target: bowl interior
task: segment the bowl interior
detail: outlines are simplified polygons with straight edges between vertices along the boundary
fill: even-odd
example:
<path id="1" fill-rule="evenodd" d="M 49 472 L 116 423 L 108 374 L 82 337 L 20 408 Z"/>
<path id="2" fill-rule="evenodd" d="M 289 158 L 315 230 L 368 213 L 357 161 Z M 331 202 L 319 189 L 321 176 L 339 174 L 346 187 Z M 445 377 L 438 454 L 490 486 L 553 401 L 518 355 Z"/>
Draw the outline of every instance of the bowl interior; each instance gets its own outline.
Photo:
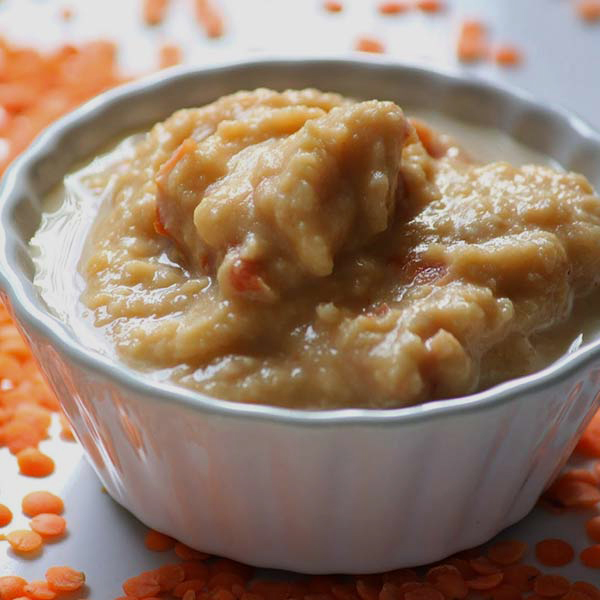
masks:
<path id="1" fill-rule="evenodd" d="M 48 311 L 32 283 L 34 268 L 27 244 L 39 226 L 44 198 L 77 163 L 98 153 L 109 143 L 130 131 L 146 128 L 180 108 L 202 105 L 233 91 L 263 87 L 278 89 L 314 87 L 363 99 L 375 98 L 394 101 L 398 104 L 432 110 L 469 123 L 499 128 L 526 146 L 550 157 L 568 169 L 580 172 L 588 177 L 596 189 L 600 188 L 600 137 L 579 119 L 561 110 L 538 104 L 525 94 L 458 75 L 370 60 L 301 60 L 295 59 L 238 63 L 201 70 L 177 69 L 109 92 L 62 119 L 43 134 L 5 178 L 2 195 L 0 243 L 3 247 L 4 270 L 17 271 L 6 277 L 9 283 L 18 279 L 26 295 L 36 308 L 47 315 Z M 73 336 L 63 327 L 63 336 Z"/>

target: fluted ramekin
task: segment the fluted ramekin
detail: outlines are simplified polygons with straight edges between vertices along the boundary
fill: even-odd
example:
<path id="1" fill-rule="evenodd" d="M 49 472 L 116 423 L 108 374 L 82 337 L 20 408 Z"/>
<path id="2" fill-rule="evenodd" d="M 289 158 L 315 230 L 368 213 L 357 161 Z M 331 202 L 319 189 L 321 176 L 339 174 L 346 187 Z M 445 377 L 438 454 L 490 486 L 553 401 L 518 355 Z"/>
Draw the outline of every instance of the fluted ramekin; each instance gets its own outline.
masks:
<path id="1" fill-rule="evenodd" d="M 227 403 L 167 384 L 155 383 L 127 367 L 84 347 L 66 326 L 50 313 L 32 283 L 34 269 L 27 244 L 39 224 L 43 197 L 78 161 L 91 156 L 121 133 L 150 125 L 178 108 L 203 104 L 235 90 L 264 86 L 277 88 L 313 86 L 358 97 L 373 97 L 429 108 L 472 122 L 499 127 L 527 145 L 588 176 L 600 189 L 600 137 L 578 118 L 558 108 L 540 104 L 526 94 L 462 76 L 389 63 L 384 60 L 288 59 L 241 62 L 202 69 L 177 69 L 108 92 L 52 125 L 18 160 L 3 179 L 0 195 L 0 279 L 3 295 L 58 396 L 97 473 L 112 497 L 148 525 L 200 549 L 257 565 L 311 572 L 371 572 L 434 561 L 461 549 L 480 544 L 528 513 L 541 493 L 567 459 L 589 417 L 600 403 L 600 341 L 588 345 L 539 373 L 466 397 L 394 410 L 353 409 L 317 412 Z"/>

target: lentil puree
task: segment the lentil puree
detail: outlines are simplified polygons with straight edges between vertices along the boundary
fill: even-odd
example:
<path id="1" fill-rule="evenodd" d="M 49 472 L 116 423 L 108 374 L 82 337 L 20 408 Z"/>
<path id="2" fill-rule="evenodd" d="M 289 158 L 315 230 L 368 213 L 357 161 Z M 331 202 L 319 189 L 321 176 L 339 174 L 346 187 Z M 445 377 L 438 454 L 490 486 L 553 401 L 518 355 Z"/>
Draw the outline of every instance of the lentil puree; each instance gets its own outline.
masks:
<path id="1" fill-rule="evenodd" d="M 362 102 L 313 90 L 285 91 L 258 90 L 226 96 L 205 107 L 181 110 L 80 172 L 71 189 L 95 199 L 87 209 L 93 223 L 87 236 L 77 237 L 81 299 L 71 320 L 93 344 L 108 340 L 119 358 L 136 369 L 225 400 L 304 408 L 395 407 L 462 395 L 535 371 L 566 351 L 581 332 L 572 308 L 591 298 L 600 278 L 600 201 L 584 176 L 543 165 L 475 161 L 483 155 L 418 121 L 408 119 L 397 104 L 373 100 Z M 34 240 L 34 247 L 48 247 L 57 236 L 56 220 L 47 219 Z M 59 293 L 47 290 L 43 250 L 37 258 L 39 281 L 55 309 Z"/>

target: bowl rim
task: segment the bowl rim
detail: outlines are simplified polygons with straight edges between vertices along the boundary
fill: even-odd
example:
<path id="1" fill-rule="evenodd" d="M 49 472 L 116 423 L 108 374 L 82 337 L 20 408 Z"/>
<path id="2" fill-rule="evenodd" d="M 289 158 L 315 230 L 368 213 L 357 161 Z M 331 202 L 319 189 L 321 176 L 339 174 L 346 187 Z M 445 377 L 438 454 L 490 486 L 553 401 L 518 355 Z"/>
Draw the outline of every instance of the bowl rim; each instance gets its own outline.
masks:
<path id="1" fill-rule="evenodd" d="M 494 408 L 517 399 L 522 395 L 558 384 L 579 370 L 600 359 L 600 339 L 595 340 L 543 369 L 530 375 L 508 381 L 483 391 L 456 398 L 437 400 L 413 406 L 381 409 L 364 408 L 316 409 L 302 409 L 240 403 L 215 398 L 190 389 L 144 377 L 142 373 L 110 357 L 84 347 L 48 309 L 39 308 L 33 299 L 37 293 L 32 283 L 15 261 L 18 238 L 11 225 L 11 214 L 23 193 L 32 168 L 40 159 L 50 154 L 57 148 L 68 131 L 102 118 L 109 107 L 141 94 L 156 94 L 164 87 L 176 85 L 177 81 L 192 76 L 220 75 L 232 70 L 271 67 L 278 68 L 330 64 L 333 68 L 342 66 L 408 72 L 433 79 L 447 86 L 465 85 L 501 96 L 507 101 L 564 123 L 583 140 L 600 148 L 600 135 L 585 121 L 573 112 L 555 104 L 536 100 L 532 94 L 512 85 L 495 82 L 454 69 L 433 67 L 396 61 L 387 57 L 354 55 L 313 56 L 281 55 L 274 56 L 258 56 L 248 59 L 219 61 L 208 66 L 186 66 L 174 67 L 114 88 L 94 98 L 50 125 L 34 141 L 11 165 L 0 182 L 0 285 L 10 302 L 10 307 L 20 328 L 22 322 L 47 340 L 72 362 L 101 376 L 147 399 L 183 405 L 189 408 L 220 416 L 266 421 L 296 426 L 383 425 L 398 425 L 457 416 L 466 412 L 477 412 Z"/>

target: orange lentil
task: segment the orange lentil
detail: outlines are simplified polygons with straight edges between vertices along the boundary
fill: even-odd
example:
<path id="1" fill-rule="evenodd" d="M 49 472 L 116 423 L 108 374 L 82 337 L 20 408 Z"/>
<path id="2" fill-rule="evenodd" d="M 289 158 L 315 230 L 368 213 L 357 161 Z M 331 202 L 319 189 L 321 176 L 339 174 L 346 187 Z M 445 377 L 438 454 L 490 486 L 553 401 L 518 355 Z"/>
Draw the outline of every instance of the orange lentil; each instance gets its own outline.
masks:
<path id="1" fill-rule="evenodd" d="M 502 583 L 504 577 L 502 572 L 497 572 L 483 575 L 479 575 L 478 577 L 471 579 L 467 580 L 467 586 L 471 589 L 481 591 L 489 590 L 494 588 Z"/>
<path id="2" fill-rule="evenodd" d="M 58 496 L 47 491 L 37 491 L 27 494 L 23 499 L 21 505 L 23 513 L 28 516 L 33 517 L 39 514 L 45 513 L 60 514 L 64 511 L 64 504 L 62 499 Z"/>
<path id="3" fill-rule="evenodd" d="M 406 12 L 410 7 L 408 2 L 391 1 L 386 1 L 380 3 L 377 8 L 379 13 L 383 15 L 394 15 Z"/>
<path id="4" fill-rule="evenodd" d="M 486 27 L 482 22 L 475 20 L 466 20 L 461 23 L 457 46 L 457 53 L 458 59 L 462 62 L 474 62 L 479 61 L 487 57 L 488 49 Z"/>
<path id="5" fill-rule="evenodd" d="M 372 53 L 385 53 L 385 47 L 381 41 L 376 38 L 368 36 L 361 36 L 356 40 L 355 47 L 357 51 Z"/>
<path id="6" fill-rule="evenodd" d="M 332 586 L 330 592 L 335 600 L 358 600 L 358 596 L 356 592 L 355 587 L 352 583 L 338 583 L 333 585 Z"/>
<path id="7" fill-rule="evenodd" d="M 559 506 L 566 508 L 590 508 L 596 505 L 600 500 L 600 489 L 594 485 L 583 481 L 559 478 L 545 493 L 545 497 Z"/>
<path id="8" fill-rule="evenodd" d="M 174 549 L 176 555 L 183 560 L 205 560 L 209 555 L 191 548 L 183 543 L 176 542 Z"/>
<path id="9" fill-rule="evenodd" d="M 518 66 L 522 61 L 522 54 L 516 47 L 509 45 L 502 45 L 497 47 L 494 53 L 494 59 L 497 64 L 501 66 Z"/>
<path id="10" fill-rule="evenodd" d="M 163 21 L 168 5 L 168 0 L 143 0 L 142 9 L 143 19 L 146 24 L 151 25 L 155 25 L 159 24 Z"/>
<path id="11" fill-rule="evenodd" d="M 236 599 L 232 592 L 222 589 L 218 589 L 213 592 L 211 596 L 213 600 L 236 600 Z M 186 599 L 185 594 L 183 600 L 190 600 L 195 600 L 195 595 L 190 597 L 188 591 L 188 598 Z M 304 596 L 305 600 L 308 600 L 309 596 Z M 328 595 L 324 598 L 328 599 Z"/>
<path id="12" fill-rule="evenodd" d="M 248 592 L 257 595 L 266 600 L 286 600 L 289 596 L 291 588 L 291 583 L 284 581 L 268 581 L 263 580 L 259 581 L 254 581 L 250 583 Z"/>
<path id="13" fill-rule="evenodd" d="M 208 580 L 208 567 L 203 563 L 199 561 L 184 561 L 181 565 L 184 570 L 186 580 L 193 579 L 199 579 Z"/>
<path id="14" fill-rule="evenodd" d="M 44 437 L 44 434 L 37 429 L 33 427 L 28 423 L 14 418 L 10 422 L 3 426 L 0 431 L 0 435 L 3 445 L 7 446 L 10 452 L 15 455 L 24 450 L 31 448 L 35 448 Z"/>
<path id="15" fill-rule="evenodd" d="M 260 595 L 249 592 L 243 592 L 241 596 L 240 595 L 240 600 L 264 600 L 264 598 Z"/>
<path id="16" fill-rule="evenodd" d="M 213 38 L 222 36 L 224 32 L 224 23 L 222 14 L 216 5 L 212 0 L 195 0 L 195 8 L 196 18 L 198 22 L 204 29 L 207 36 Z"/>
<path id="17" fill-rule="evenodd" d="M 540 574 L 540 570 L 533 566 L 529 565 L 518 564 L 516 565 L 510 565 L 504 569 L 504 582 L 515 587 L 522 592 L 529 592 L 533 590 L 535 580 Z"/>
<path id="18" fill-rule="evenodd" d="M 576 469 L 571 469 L 561 474 L 557 480 L 558 481 L 566 481 L 570 480 L 581 481 L 588 483 L 592 485 L 599 485 L 599 480 L 597 474 L 587 469 L 580 468 Z"/>
<path id="19" fill-rule="evenodd" d="M 487 553 L 488 558 L 494 563 L 504 566 L 512 565 L 520 561 L 523 557 L 527 549 L 527 544 L 518 540 L 505 540 L 493 544 L 489 549 Z"/>
<path id="20" fill-rule="evenodd" d="M 16 576 L 4 576 L 0 578 L 0 599 L 5 600 L 13 600 L 24 594 L 24 588 L 27 582 L 23 578 Z"/>
<path id="21" fill-rule="evenodd" d="M 424 12 L 431 13 L 439 13 L 445 9 L 445 3 L 441 0 L 417 0 L 415 4 L 418 9 Z"/>
<path id="22" fill-rule="evenodd" d="M 544 597 L 552 597 L 561 596 L 567 593 L 570 589 L 571 585 L 565 577 L 558 575 L 551 575 L 543 574 L 537 578 L 534 584 L 534 590 L 537 595 Z"/>
<path id="23" fill-rule="evenodd" d="M 82 588 L 85 583 L 86 578 L 84 573 L 67 566 L 57 566 L 47 569 L 45 576 L 47 581 L 51 589 L 57 592 L 69 592 L 76 591 Z"/>
<path id="24" fill-rule="evenodd" d="M 404 600 L 445 600 L 444 595 L 439 591 L 433 587 L 426 585 L 421 585 L 420 587 L 404 592 Z"/>
<path id="25" fill-rule="evenodd" d="M 537 560 L 542 564 L 546 566 L 556 567 L 563 566 L 571 562 L 574 557 L 574 551 L 572 546 L 566 541 L 559 539 L 552 538 L 543 540 L 537 543 L 535 547 L 535 552 Z"/>
<path id="26" fill-rule="evenodd" d="M 222 573 L 217 573 L 211 576 L 207 583 L 207 587 L 210 589 L 215 589 L 219 588 L 231 590 L 236 584 L 244 588 L 245 583 L 244 579 L 234 573 L 220 572 Z"/>
<path id="27" fill-rule="evenodd" d="M 27 595 L 29 597 L 35 600 L 53 600 L 57 597 L 57 593 L 51 589 L 47 581 L 34 581 L 29 583 L 25 586 L 24 591 Z"/>
<path id="28" fill-rule="evenodd" d="M 489 591 L 489 596 L 490 600 L 523 600 L 523 595 L 519 589 L 511 585 L 505 584 L 504 583 Z"/>
<path id="29" fill-rule="evenodd" d="M 392 583 L 388 582 L 384 583 L 380 592 L 379 591 L 378 600 L 401 600 L 403 597 L 403 593 L 401 589 L 397 585 Z M 333 594 L 333 588 L 332 591 Z"/>
<path id="30" fill-rule="evenodd" d="M 159 47 L 159 69 L 167 68 L 182 63 L 182 50 L 178 45 L 170 43 L 165 43 Z"/>
<path id="31" fill-rule="evenodd" d="M 43 537 L 49 537 L 51 538 L 61 536 L 65 533 L 66 527 L 66 520 L 62 517 L 58 515 L 49 513 L 41 513 L 32 519 L 29 524 L 31 529 Z"/>
<path id="32" fill-rule="evenodd" d="M 443 593 L 446 598 L 459 599 L 465 598 L 468 594 L 468 590 L 467 585 L 460 571 L 453 565 L 443 564 L 429 569 L 426 575 L 426 580 L 438 590 Z"/>
<path id="33" fill-rule="evenodd" d="M 356 591 L 359 597 L 363 600 L 377 600 L 382 586 L 378 581 L 366 577 L 362 577 L 355 580 Z M 403 590 L 406 588 L 402 588 Z"/>
<path id="34" fill-rule="evenodd" d="M 576 447 L 577 452 L 586 456 L 591 457 L 600 458 L 600 410 L 591 419 L 583 433 Z"/>
<path id="35" fill-rule="evenodd" d="M 178 585 L 183 582 L 186 577 L 184 568 L 180 565 L 175 564 L 171 564 L 160 567 L 154 571 L 155 577 L 157 582 L 160 587 L 161 591 L 166 592 L 173 590 Z"/>
<path id="36" fill-rule="evenodd" d="M 591 568 L 600 569 L 600 544 L 595 544 L 597 545 L 590 546 L 584 549 L 580 554 L 580 559 L 582 563 L 586 566 Z"/>
<path id="37" fill-rule="evenodd" d="M 35 448 L 26 448 L 18 453 L 17 457 L 20 473 L 27 476 L 34 477 L 45 477 L 49 475 L 54 471 L 55 465 L 53 459 Z"/>
<path id="38" fill-rule="evenodd" d="M 230 573 L 235 574 L 244 580 L 249 580 L 254 575 L 254 569 L 248 566 L 229 559 L 221 558 L 217 558 L 209 564 L 209 572 L 211 576 L 220 573 Z"/>
<path id="39" fill-rule="evenodd" d="M 184 581 L 175 586 L 173 590 L 173 595 L 176 597 L 182 597 L 187 591 L 191 590 L 195 592 L 198 592 L 203 590 L 205 586 L 205 581 L 201 579 L 192 579 L 190 580 Z"/>
<path id="40" fill-rule="evenodd" d="M 600 515 L 592 518 L 586 522 L 586 531 L 589 538 L 596 542 L 600 542 Z"/>
<path id="41" fill-rule="evenodd" d="M 581 581 L 578 581 L 572 584 L 572 589 L 583 593 L 593 600 L 600 600 L 600 589 L 594 585 L 590 583 Z"/>
<path id="42" fill-rule="evenodd" d="M 476 571 L 472 568 L 466 559 L 456 557 L 451 557 L 445 560 L 446 563 L 457 568 L 461 573 L 464 579 L 469 579 L 473 578 L 477 575 Z"/>
<path id="43" fill-rule="evenodd" d="M 66 441 L 75 441 L 75 437 L 72 429 L 65 415 L 61 411 L 59 414 L 59 420 L 61 427 L 61 438 Z"/>
<path id="44" fill-rule="evenodd" d="M 323 9 L 329 12 L 336 13 L 341 12 L 343 9 L 343 4 L 340 2 L 336 0 L 325 0 L 323 3 Z"/>
<path id="45" fill-rule="evenodd" d="M 164 552 L 172 549 L 175 547 L 176 541 L 171 537 L 154 530 L 150 530 L 145 534 L 144 543 L 147 549 L 156 552 Z"/>
<path id="46" fill-rule="evenodd" d="M 399 569 L 392 571 L 387 572 L 383 574 L 383 581 L 386 582 L 392 583 L 398 586 L 408 582 L 418 581 L 418 576 L 415 570 L 406 568 L 402 569 Z"/>
<path id="47" fill-rule="evenodd" d="M 5 505 L 0 503 L 0 527 L 3 527 L 9 524 L 12 520 L 13 515 L 9 508 Z"/>
<path id="48" fill-rule="evenodd" d="M 147 571 L 131 578 L 125 581 L 122 586 L 123 590 L 127 596 L 131 596 L 135 598 L 146 598 L 160 594 L 161 589 L 155 572 L 151 571 Z"/>
<path id="49" fill-rule="evenodd" d="M 61 8 L 60 13 L 61 18 L 65 21 L 70 21 L 74 16 L 74 12 L 72 8 L 68 6 L 66 6 Z"/>
<path id="50" fill-rule="evenodd" d="M 329 595 L 332 586 L 336 581 L 334 577 L 320 575 L 311 577 L 308 581 L 304 582 L 303 591 L 304 596 L 319 597 L 323 595 Z M 290 583 L 290 593 L 292 593 L 291 582 Z M 381 589 L 381 583 L 379 580 L 379 589 Z"/>
<path id="51" fill-rule="evenodd" d="M 560 600 L 590 600 L 590 596 L 583 592 L 576 590 L 572 587 L 566 594 L 562 596 Z"/>
<path id="52" fill-rule="evenodd" d="M 591 22 L 600 20 L 600 0 L 580 0 L 576 6 L 577 12 L 581 19 L 585 21 Z"/>
<path id="53" fill-rule="evenodd" d="M 43 543 L 42 537 L 38 533 L 28 530 L 16 530 L 6 534 L 6 539 L 9 543 L 15 552 L 27 554 L 32 553 L 40 549 Z"/>
<path id="54" fill-rule="evenodd" d="M 495 574 L 500 571 L 499 567 L 490 561 L 487 557 L 483 556 L 479 556 L 470 560 L 469 564 L 474 571 L 478 574 L 482 575 Z"/>

